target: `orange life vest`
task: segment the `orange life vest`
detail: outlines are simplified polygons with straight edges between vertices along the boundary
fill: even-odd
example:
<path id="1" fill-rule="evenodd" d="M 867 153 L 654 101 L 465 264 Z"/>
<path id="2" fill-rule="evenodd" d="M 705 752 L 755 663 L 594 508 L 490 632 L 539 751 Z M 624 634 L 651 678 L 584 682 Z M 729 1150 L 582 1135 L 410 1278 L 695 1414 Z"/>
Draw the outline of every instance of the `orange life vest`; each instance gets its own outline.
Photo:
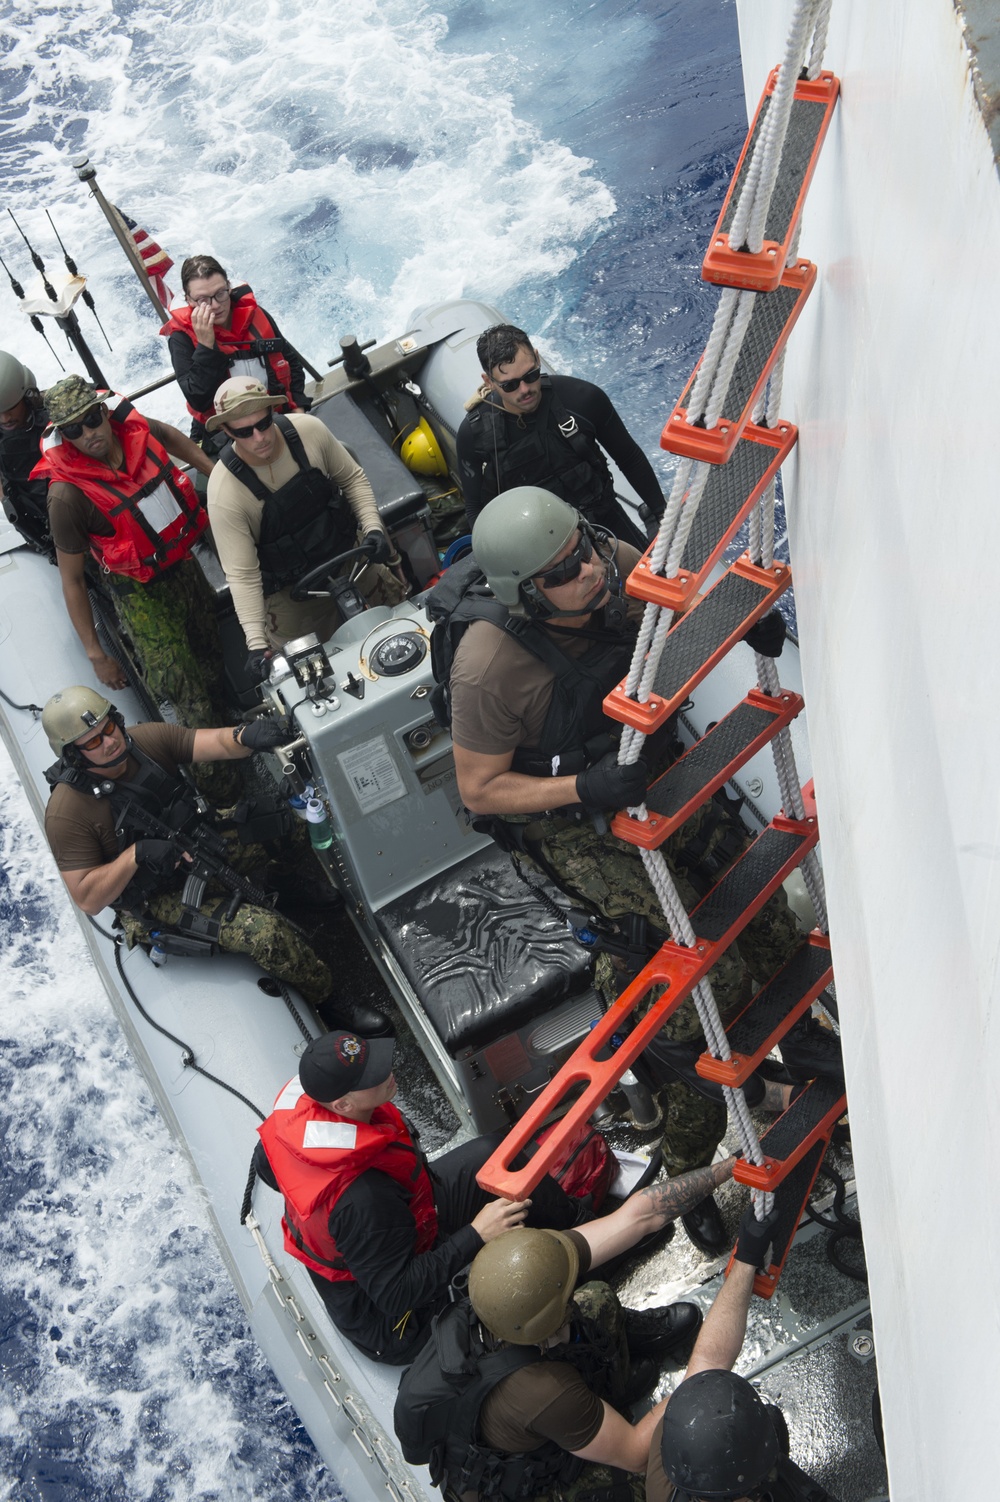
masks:
<path id="1" fill-rule="evenodd" d="M 286 1205 L 282 1223 L 286 1251 L 329 1281 L 353 1281 L 353 1275 L 344 1262 L 329 1231 L 329 1216 L 340 1197 L 363 1172 L 376 1169 L 395 1179 L 409 1196 L 416 1232 L 415 1254 L 430 1250 L 437 1238 L 438 1225 L 432 1184 L 423 1159 L 398 1109 L 389 1102 L 374 1109 L 370 1123 L 358 1123 L 332 1112 L 302 1092 L 297 1078 L 293 1078 L 278 1096 L 271 1114 L 258 1131 Z"/>
<path id="2" fill-rule="evenodd" d="M 123 467 L 120 471 L 63 440 L 57 429 L 49 425 L 42 437 L 42 456 L 30 476 L 75 485 L 111 523 L 115 531 L 112 537 L 91 536 L 91 550 L 105 571 L 146 583 L 189 556 L 194 543 L 208 525 L 207 512 L 190 481 L 174 464 L 164 447 L 152 434 L 144 418 L 122 397 L 110 414 L 111 428 L 123 451 Z"/>
<path id="3" fill-rule="evenodd" d="M 258 306 L 251 290 L 245 285 L 232 289 L 231 327 L 215 326 L 215 346 L 228 360 L 255 357 L 253 343 L 259 340 L 274 340 L 278 337 L 266 312 Z M 259 354 L 273 377 L 266 383 L 272 395 L 284 391 L 287 410 L 298 410 L 291 393 L 292 372 L 284 352 L 273 351 Z M 197 346 L 197 339 L 192 326 L 192 307 L 184 305 L 172 310 L 169 320 L 158 332 L 165 337 L 177 331 L 183 333 Z M 213 407 L 200 411 L 187 402 L 188 410 L 195 419 L 203 424 L 213 415 Z"/>

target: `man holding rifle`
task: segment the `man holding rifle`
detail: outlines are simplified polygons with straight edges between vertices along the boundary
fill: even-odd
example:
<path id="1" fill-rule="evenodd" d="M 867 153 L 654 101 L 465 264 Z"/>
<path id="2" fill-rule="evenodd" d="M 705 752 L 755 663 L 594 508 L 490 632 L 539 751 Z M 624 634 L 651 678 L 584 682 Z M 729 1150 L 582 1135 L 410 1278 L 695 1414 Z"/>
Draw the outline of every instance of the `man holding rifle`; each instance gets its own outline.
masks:
<path id="1" fill-rule="evenodd" d="M 112 906 L 122 917 L 131 943 L 156 935 L 167 952 L 194 954 L 218 950 L 246 954 L 275 979 L 296 986 L 329 1024 L 367 1035 L 389 1032 L 388 1021 L 376 1010 L 331 996 L 332 974 L 292 924 L 272 907 L 267 893 L 231 866 L 223 839 L 194 789 L 179 775 L 181 765 L 240 760 L 283 744 L 288 733 L 273 720 L 259 719 L 238 726 L 194 730 L 164 722 L 125 727 L 123 718 L 108 700 L 90 688 L 75 685 L 51 696 L 42 715 L 43 730 L 59 760 L 46 774 L 52 787 L 44 830 L 73 902 L 88 915 Z"/>

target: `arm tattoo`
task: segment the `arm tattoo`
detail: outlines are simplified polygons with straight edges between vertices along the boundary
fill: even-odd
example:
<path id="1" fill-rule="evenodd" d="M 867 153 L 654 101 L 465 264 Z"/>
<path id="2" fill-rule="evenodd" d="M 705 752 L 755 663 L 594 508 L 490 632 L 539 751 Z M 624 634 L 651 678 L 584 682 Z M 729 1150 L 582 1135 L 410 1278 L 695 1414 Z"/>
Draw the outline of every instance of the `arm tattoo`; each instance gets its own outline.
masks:
<path id="1" fill-rule="evenodd" d="M 648 1202 L 648 1207 L 652 1212 L 665 1214 L 671 1220 L 687 1213 L 731 1177 L 735 1158 L 731 1157 L 707 1167 L 696 1169 L 672 1179 L 657 1182 L 641 1192 L 641 1197 Z"/>
<path id="2" fill-rule="evenodd" d="M 770 1112 L 782 1113 L 785 1109 L 785 1091 L 786 1087 L 774 1081 L 768 1080 L 765 1083 L 765 1094 L 760 1109 Z"/>

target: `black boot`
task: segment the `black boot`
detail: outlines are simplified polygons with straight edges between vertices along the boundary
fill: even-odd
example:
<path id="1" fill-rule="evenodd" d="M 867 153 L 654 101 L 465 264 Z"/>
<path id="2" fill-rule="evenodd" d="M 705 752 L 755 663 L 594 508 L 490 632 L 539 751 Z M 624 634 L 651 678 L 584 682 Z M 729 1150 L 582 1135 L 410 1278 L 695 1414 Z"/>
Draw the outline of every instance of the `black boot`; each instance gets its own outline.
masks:
<path id="1" fill-rule="evenodd" d="M 673 1356 L 680 1348 L 687 1354 L 702 1323 L 701 1310 L 693 1303 L 681 1302 L 667 1306 L 639 1310 L 625 1309 L 625 1331 L 630 1357 L 635 1358 Z"/>
<path id="2" fill-rule="evenodd" d="M 719 1256 L 731 1246 L 733 1240 L 727 1233 L 720 1213 L 713 1196 L 709 1195 L 681 1218 L 688 1237 L 697 1248 L 710 1257 Z"/>
<path id="3" fill-rule="evenodd" d="M 381 1012 L 362 1003 L 349 1002 L 333 991 L 327 998 L 316 1007 L 317 1015 L 330 1031 L 342 1030 L 364 1037 L 384 1037 L 393 1035 L 394 1029 L 390 1020 Z"/>
<path id="4" fill-rule="evenodd" d="M 844 1075 L 840 1041 L 832 1031 L 823 1027 L 816 1017 L 807 1012 L 780 1041 L 779 1046 L 785 1067 L 795 1083 L 817 1077 L 826 1079 L 843 1087 Z"/>

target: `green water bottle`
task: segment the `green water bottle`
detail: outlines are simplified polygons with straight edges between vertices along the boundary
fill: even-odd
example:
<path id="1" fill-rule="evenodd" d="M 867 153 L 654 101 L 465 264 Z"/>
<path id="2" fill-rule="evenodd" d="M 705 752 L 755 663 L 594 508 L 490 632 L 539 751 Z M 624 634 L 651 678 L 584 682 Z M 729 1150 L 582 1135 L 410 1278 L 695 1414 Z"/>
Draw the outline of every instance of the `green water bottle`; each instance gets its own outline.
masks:
<path id="1" fill-rule="evenodd" d="M 333 840 L 333 830 L 321 798 L 313 797 L 306 800 L 305 817 L 308 824 L 311 846 L 317 850 L 326 850 L 331 847 Z"/>

